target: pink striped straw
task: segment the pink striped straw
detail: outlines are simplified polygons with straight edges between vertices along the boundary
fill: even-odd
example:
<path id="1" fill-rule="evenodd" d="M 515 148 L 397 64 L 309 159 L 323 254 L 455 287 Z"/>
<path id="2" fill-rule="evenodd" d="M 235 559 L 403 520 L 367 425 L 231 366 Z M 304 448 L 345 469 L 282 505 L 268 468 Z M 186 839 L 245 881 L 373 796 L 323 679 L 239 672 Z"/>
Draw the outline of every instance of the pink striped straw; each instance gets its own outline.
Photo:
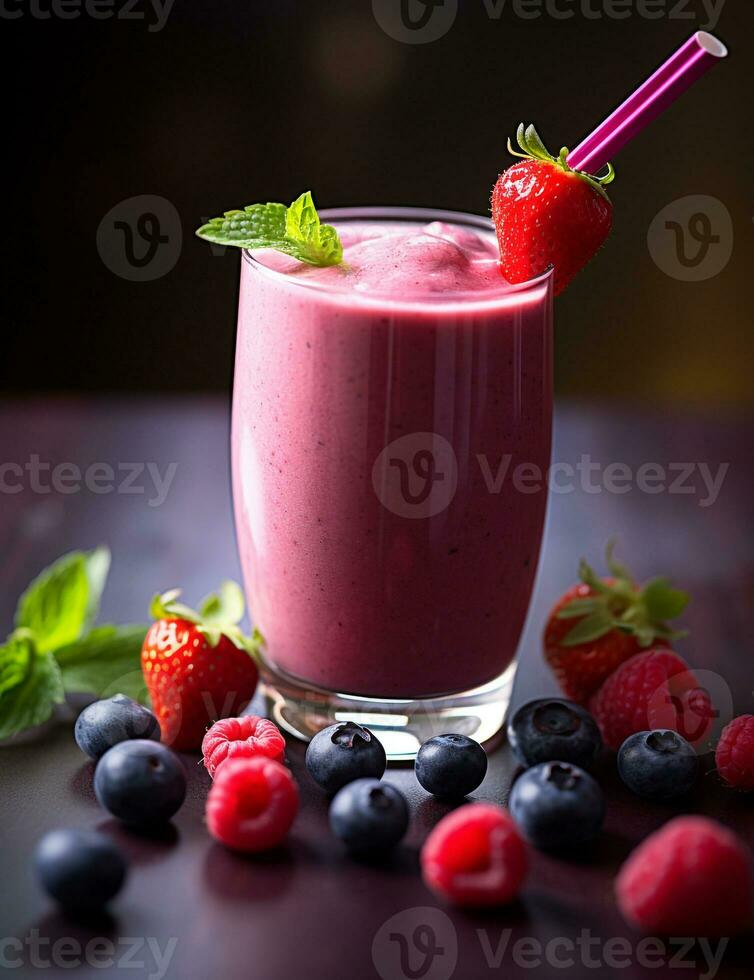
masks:
<path id="1" fill-rule="evenodd" d="M 662 113 L 688 88 L 728 54 L 726 46 L 711 34 L 699 31 L 693 35 L 633 94 L 568 155 L 567 163 L 573 169 L 596 174 L 635 136 Z"/>

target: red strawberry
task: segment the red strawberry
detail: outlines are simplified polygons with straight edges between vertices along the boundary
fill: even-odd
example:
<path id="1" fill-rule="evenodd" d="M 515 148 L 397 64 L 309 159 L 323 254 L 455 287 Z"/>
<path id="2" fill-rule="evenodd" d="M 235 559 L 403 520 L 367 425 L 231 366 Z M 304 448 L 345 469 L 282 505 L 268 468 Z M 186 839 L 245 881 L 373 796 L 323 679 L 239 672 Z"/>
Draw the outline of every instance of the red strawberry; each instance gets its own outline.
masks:
<path id="1" fill-rule="evenodd" d="M 546 149 L 534 127 L 520 124 L 516 139 L 523 153 L 514 150 L 509 139 L 508 147 L 511 154 L 525 158 L 501 174 L 492 192 L 492 214 L 497 232 L 503 274 L 510 283 L 521 283 L 540 275 L 550 266 L 555 268 L 554 293 L 559 295 L 586 263 L 594 256 L 606 239 L 612 225 L 612 205 L 604 187 L 614 179 L 614 169 L 608 164 L 608 174 L 599 178 L 570 168 L 566 161 L 568 150 L 563 148 L 558 157 L 553 157 Z"/>
<path id="2" fill-rule="evenodd" d="M 664 648 L 646 651 L 636 655 L 620 666 L 608 679 L 591 701 L 590 709 L 600 727 L 606 746 L 617 751 L 627 737 L 637 732 L 658 729 L 673 729 L 696 747 L 702 746 L 709 735 L 715 715 L 710 698 L 684 660 L 670 649 Z"/>
<path id="3" fill-rule="evenodd" d="M 667 622 L 682 612 L 688 601 L 687 593 L 670 588 L 667 579 L 655 578 L 640 588 L 625 567 L 613 559 L 611 542 L 607 550 L 607 561 L 610 577 L 600 578 L 583 559 L 579 565 L 580 584 L 572 586 L 560 599 L 548 617 L 543 639 L 545 656 L 567 697 L 584 705 L 617 667 L 643 649 L 665 645 L 679 634 L 668 627 Z"/>
<path id="4" fill-rule="evenodd" d="M 195 750 L 200 748 L 207 728 L 219 718 L 238 715 L 253 696 L 258 678 L 258 669 L 252 655 L 258 647 L 259 637 L 247 638 L 237 625 L 243 616 L 244 600 L 239 586 L 232 582 L 224 582 L 218 596 L 212 595 L 204 600 L 198 612 L 178 602 L 179 589 L 154 597 L 150 612 L 156 620 L 146 635 L 141 654 L 143 672 L 155 713 L 160 723 L 163 742 L 178 750 Z"/>

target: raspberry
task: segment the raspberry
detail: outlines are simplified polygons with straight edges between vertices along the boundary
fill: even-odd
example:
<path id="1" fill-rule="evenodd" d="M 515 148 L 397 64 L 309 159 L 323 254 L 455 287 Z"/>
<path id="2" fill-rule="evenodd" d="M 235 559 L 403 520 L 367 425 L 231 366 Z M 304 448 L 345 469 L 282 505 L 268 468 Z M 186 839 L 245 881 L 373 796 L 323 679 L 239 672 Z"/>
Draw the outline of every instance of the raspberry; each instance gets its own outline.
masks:
<path id="1" fill-rule="evenodd" d="M 225 719 L 215 723 L 206 733 L 202 742 L 202 750 L 205 767 L 213 778 L 219 766 L 228 758 L 248 758 L 258 756 L 268 757 L 280 762 L 284 761 L 285 743 L 284 738 L 275 724 L 267 719 L 252 715 Z"/>
<path id="2" fill-rule="evenodd" d="M 268 850 L 278 845 L 286 836 L 298 809 L 298 789 L 289 770 L 278 762 L 261 756 L 251 758 L 231 759 L 220 767 L 208 796 L 205 816 L 210 835 L 230 848 L 245 852 L 258 852 Z"/>
<path id="3" fill-rule="evenodd" d="M 746 847 L 733 832 L 715 821 L 700 816 L 682 816 L 672 820 L 638 846 L 623 865 L 616 881 L 616 893 L 619 907 L 624 917 L 649 933 L 682 936 L 730 936 L 750 928 L 754 893 L 751 857 Z"/>
<path id="4" fill-rule="evenodd" d="M 754 791 L 754 715 L 743 715 L 734 719 L 724 728 L 717 746 L 715 757 L 717 771 L 727 785 L 743 791 Z"/>
<path id="5" fill-rule="evenodd" d="M 697 679 L 681 657 L 669 649 L 658 648 L 637 654 L 623 664 L 608 678 L 590 703 L 591 711 L 599 725 L 606 745 L 616 752 L 628 736 L 641 731 L 659 729 L 670 729 L 676 731 L 697 748 L 709 734 L 714 713 L 707 691 L 699 687 Z"/>
<path id="6" fill-rule="evenodd" d="M 422 849 L 421 862 L 424 881 L 434 891 L 456 905 L 483 907 L 504 904 L 516 898 L 526 873 L 528 863 L 527 848 L 508 812 L 493 804 L 471 803 L 460 807 L 443 818 L 430 833 Z"/>

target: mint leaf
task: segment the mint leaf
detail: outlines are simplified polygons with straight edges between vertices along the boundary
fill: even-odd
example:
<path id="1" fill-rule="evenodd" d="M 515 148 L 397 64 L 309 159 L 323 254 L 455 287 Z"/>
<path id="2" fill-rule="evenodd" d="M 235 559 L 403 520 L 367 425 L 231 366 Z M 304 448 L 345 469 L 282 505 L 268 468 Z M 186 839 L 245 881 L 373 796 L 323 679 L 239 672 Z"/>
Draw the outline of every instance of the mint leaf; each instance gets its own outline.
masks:
<path id="1" fill-rule="evenodd" d="M 273 248 L 311 265 L 324 266 L 339 264 L 343 256 L 342 244 L 336 230 L 331 226 L 321 224 L 310 192 L 305 192 L 287 208 L 284 204 L 274 203 L 249 205 L 242 210 L 227 211 L 222 217 L 214 218 L 197 230 L 197 236 L 219 245 L 232 245 L 243 248 Z"/>
<path id="2" fill-rule="evenodd" d="M 33 640 L 26 636 L 12 636 L 0 649 L 0 734 L 0 739 L 5 739 L 27 728 L 42 724 L 51 716 L 55 704 L 63 702 L 64 692 L 60 670 L 53 656 L 35 649 Z"/>
<path id="3" fill-rule="evenodd" d="M 86 568 L 87 577 L 89 582 L 89 607 L 87 613 L 87 625 L 91 625 L 96 619 L 104 589 L 106 585 L 111 563 L 111 554 L 107 547 L 101 546 L 85 554 Z"/>
<path id="4" fill-rule="evenodd" d="M 295 244 L 300 250 L 296 257 L 313 265 L 326 266 L 341 263 L 343 254 L 342 245 L 335 229 L 331 226 L 321 224 L 310 192 L 304 192 L 286 211 L 286 238 Z"/>
<path id="5" fill-rule="evenodd" d="M 15 619 L 16 627 L 29 629 L 33 634 L 37 650 L 41 653 L 51 652 L 63 645 L 77 640 L 95 618 L 108 573 L 110 560 L 109 551 L 103 547 L 90 552 L 73 552 L 64 556 L 45 569 L 29 586 L 19 600 Z"/>
<path id="6" fill-rule="evenodd" d="M 30 670 L 33 645 L 30 641 L 30 637 L 12 635 L 0 649 L 0 696 L 11 690 L 23 682 Z"/>
<path id="7" fill-rule="evenodd" d="M 214 218 L 197 230 L 197 236 L 214 243 L 249 248 L 277 247 L 273 243 L 285 241 L 287 208 L 284 204 L 269 203 L 249 205 L 242 210 L 230 210 L 221 217 Z"/>
<path id="8" fill-rule="evenodd" d="M 142 644 L 148 629 L 148 625 L 103 625 L 95 628 L 85 636 L 57 650 L 55 656 L 60 669 L 64 688 L 67 692 L 87 692 L 102 698 L 120 692 L 146 704 L 147 698 L 140 657 Z"/>

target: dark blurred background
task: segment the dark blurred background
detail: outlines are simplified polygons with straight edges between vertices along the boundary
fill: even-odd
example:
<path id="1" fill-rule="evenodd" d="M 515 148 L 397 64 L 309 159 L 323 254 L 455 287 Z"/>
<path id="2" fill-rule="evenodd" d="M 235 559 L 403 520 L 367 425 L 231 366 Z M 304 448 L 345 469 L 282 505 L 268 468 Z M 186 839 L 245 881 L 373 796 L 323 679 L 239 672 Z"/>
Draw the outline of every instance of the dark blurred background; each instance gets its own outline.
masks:
<path id="1" fill-rule="evenodd" d="M 0 371 L 4 391 L 218 391 L 231 385 L 239 256 L 215 253 L 192 235 L 201 219 L 249 202 L 290 199 L 311 187 L 319 206 L 396 203 L 486 212 L 491 185 L 508 162 L 506 142 L 520 120 L 535 121 L 551 149 L 574 145 L 695 29 L 711 29 L 729 44 L 732 54 L 616 160 L 615 228 L 608 246 L 557 303 L 557 383 L 560 393 L 658 401 L 752 404 L 752 174 L 752 3 L 744 0 L 435 0 L 435 5 L 406 0 L 411 17 L 425 16 L 438 38 L 418 44 L 419 32 L 392 29 L 402 0 L 184 0 L 161 9 L 161 0 L 37 0 L 37 6 L 6 0 L 1 16 L 3 40 L 5 232 L 2 238 L 6 315 Z M 661 259 L 653 261 L 647 237 L 655 216 L 665 207 L 689 234 L 687 265 L 673 256 L 674 237 L 660 218 L 649 237 Z M 693 239 L 700 226 L 720 241 L 704 244 Z M 677 203 L 693 194 L 717 199 Z M 701 208 L 711 224 L 693 224 Z"/>

